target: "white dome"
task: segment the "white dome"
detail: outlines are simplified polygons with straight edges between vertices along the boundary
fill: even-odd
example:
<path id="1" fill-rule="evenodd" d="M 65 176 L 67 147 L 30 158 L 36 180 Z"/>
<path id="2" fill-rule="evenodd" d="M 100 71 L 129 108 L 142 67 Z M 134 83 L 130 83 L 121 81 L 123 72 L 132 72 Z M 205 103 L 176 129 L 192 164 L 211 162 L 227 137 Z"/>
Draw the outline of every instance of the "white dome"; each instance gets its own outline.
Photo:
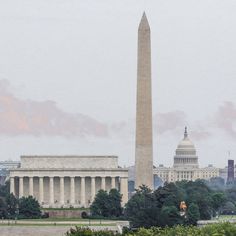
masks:
<path id="1" fill-rule="evenodd" d="M 176 152 L 176 154 L 174 158 L 174 166 L 180 166 L 178 167 L 189 166 L 187 165 L 192 166 L 198 167 L 198 158 L 196 155 L 196 150 L 194 145 L 192 141 L 189 139 L 187 131 L 187 127 L 185 127 L 184 137 L 181 141 L 177 147 Z"/>
<path id="2" fill-rule="evenodd" d="M 181 141 L 177 147 L 176 151 L 176 155 L 196 155 L 196 150 L 194 145 L 192 141 L 189 139 L 187 131 L 187 127 L 185 127 L 184 137 L 182 141 Z"/>
<path id="3" fill-rule="evenodd" d="M 191 149 L 194 148 L 195 149 L 193 142 L 187 137 L 185 137 L 179 144 L 177 148 L 177 149 L 181 149 L 185 148 L 189 149 L 190 147 Z"/>

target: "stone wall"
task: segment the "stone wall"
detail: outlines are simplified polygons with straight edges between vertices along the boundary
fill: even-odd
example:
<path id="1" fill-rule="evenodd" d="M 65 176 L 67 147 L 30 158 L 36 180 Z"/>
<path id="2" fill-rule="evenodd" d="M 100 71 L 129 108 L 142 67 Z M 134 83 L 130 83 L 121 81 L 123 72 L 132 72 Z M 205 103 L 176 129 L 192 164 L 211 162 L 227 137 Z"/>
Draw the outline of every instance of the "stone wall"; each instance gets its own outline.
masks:
<path id="1" fill-rule="evenodd" d="M 57 209 L 59 210 L 53 209 L 48 210 L 50 209 L 46 210 L 44 210 L 42 211 L 49 214 L 49 218 L 82 218 L 81 215 L 83 212 L 87 212 L 85 213 L 89 214 L 89 210 L 87 209 L 77 209 L 79 210 L 71 209 L 73 210 L 67 209 L 69 210 L 65 209 L 61 209 L 63 210 Z"/>

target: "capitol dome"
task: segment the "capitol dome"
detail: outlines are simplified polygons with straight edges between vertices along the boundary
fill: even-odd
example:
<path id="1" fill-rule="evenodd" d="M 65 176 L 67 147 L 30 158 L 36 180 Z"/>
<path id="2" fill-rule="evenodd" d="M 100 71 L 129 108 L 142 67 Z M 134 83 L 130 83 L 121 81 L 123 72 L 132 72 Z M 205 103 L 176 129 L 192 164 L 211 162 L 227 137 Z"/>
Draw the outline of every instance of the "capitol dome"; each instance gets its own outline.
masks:
<path id="1" fill-rule="evenodd" d="M 176 155 L 174 157 L 174 167 L 194 167 L 198 168 L 198 158 L 196 155 L 196 151 L 195 147 L 193 143 L 189 138 L 188 136 L 187 127 L 185 127 L 184 137 L 181 141 L 177 147 L 176 151 Z"/>

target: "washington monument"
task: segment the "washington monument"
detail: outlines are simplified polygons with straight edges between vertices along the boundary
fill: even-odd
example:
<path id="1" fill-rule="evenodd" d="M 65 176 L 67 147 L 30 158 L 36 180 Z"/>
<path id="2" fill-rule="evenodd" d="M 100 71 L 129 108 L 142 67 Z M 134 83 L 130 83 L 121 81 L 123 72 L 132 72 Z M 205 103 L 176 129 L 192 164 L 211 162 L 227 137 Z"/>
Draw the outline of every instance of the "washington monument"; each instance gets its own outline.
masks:
<path id="1" fill-rule="evenodd" d="M 140 22 L 138 30 L 138 54 L 137 77 L 137 93 L 136 116 L 136 137 L 135 160 L 135 189 L 142 185 L 145 185 L 152 189 L 153 189 L 153 153 L 152 130 L 152 103 L 151 80 L 151 50 L 150 33 L 150 29 L 148 21 L 144 12 Z"/>

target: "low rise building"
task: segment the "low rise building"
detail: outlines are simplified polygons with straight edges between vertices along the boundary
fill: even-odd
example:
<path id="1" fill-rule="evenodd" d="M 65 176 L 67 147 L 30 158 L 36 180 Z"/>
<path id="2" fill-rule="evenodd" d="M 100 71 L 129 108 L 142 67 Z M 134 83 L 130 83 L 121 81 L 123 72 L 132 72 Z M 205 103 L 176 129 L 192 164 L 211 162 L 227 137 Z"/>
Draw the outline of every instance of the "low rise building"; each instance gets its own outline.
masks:
<path id="1" fill-rule="evenodd" d="M 118 167 L 118 156 L 21 156 L 21 168 L 11 169 L 10 172 L 10 192 L 19 197 L 28 196 L 30 195 L 34 197 L 38 200 L 42 207 L 88 207 L 93 200 L 97 192 L 101 189 L 109 191 L 112 188 L 117 188 L 122 193 L 122 204 L 126 203 L 128 199 L 128 169 Z"/>
<path id="2" fill-rule="evenodd" d="M 20 162 L 18 161 L 7 160 L 5 161 L 0 161 L 0 185 L 3 185 L 5 182 L 9 177 L 9 169 L 18 168 L 20 166 Z"/>

